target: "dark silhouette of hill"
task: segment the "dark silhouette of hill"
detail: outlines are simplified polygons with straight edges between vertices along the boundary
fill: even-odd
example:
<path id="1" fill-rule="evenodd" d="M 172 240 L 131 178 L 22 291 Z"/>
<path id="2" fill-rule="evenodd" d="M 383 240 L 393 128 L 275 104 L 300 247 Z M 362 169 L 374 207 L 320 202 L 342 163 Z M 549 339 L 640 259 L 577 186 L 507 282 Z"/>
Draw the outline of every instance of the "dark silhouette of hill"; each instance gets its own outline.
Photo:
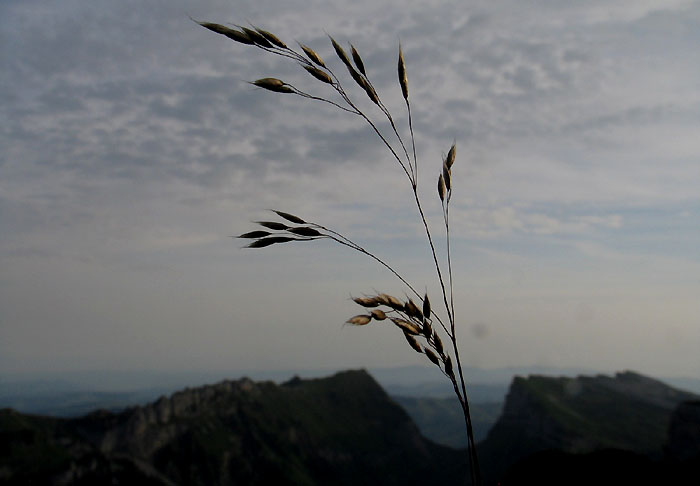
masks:
<path id="1" fill-rule="evenodd" d="M 348 371 L 323 379 L 306 380 L 294 379 L 282 385 L 245 379 L 185 390 L 142 407 L 133 407 L 118 413 L 97 411 L 75 420 L 25 415 L 8 409 L 0 411 L 0 481 L 4 484 L 85 484 L 222 485 L 233 484 L 374 485 L 462 484 L 466 477 L 464 452 L 436 445 L 422 437 L 409 417 L 365 371 Z"/>
<path id="2" fill-rule="evenodd" d="M 700 413 L 683 403 L 697 399 L 697 395 L 675 389 L 659 381 L 631 372 L 623 372 L 611 377 L 602 375 L 571 378 L 557 378 L 537 376 L 515 378 L 508 393 L 502 414 L 478 449 L 486 475 L 493 483 L 510 484 L 672 484 L 665 481 L 654 483 L 653 478 L 674 476 L 679 471 L 686 471 L 686 466 L 668 455 L 667 451 L 681 449 L 686 451 L 689 443 L 700 440 L 700 434 L 688 436 L 682 432 L 693 427 L 700 427 Z"/>

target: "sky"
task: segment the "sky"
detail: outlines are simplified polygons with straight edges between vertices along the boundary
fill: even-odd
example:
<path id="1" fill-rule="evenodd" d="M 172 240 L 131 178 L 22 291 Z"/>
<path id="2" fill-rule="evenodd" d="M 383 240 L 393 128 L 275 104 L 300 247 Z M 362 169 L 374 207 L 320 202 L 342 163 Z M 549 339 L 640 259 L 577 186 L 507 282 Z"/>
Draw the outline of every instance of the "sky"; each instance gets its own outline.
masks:
<path id="1" fill-rule="evenodd" d="M 331 97 L 333 93 L 292 61 L 211 33 L 190 19 L 262 27 L 294 46 L 302 41 L 326 59 L 356 101 L 384 130 L 381 115 L 355 86 L 332 51 L 327 32 L 346 47 L 350 41 L 361 54 L 373 84 L 407 138 L 407 119 L 396 72 L 399 42 L 406 62 L 419 168 L 419 193 L 444 266 L 445 234 L 436 187 L 443 156 L 457 142 L 450 216 L 458 342 L 465 367 L 572 366 L 604 371 L 631 369 L 657 376 L 700 377 L 700 2 L 680 0 L 385 1 L 85 0 L 3 0 L 0 11 L 0 374 L 98 370 L 336 369 L 424 364 L 425 358 L 410 349 L 398 330 L 386 321 L 358 328 L 342 324 L 360 311 L 350 298 L 382 291 L 403 298 L 408 289 L 370 258 L 328 241 L 288 243 L 263 249 L 244 249 L 245 241 L 229 237 L 256 229 L 255 221 L 273 218 L 270 208 L 286 211 L 341 232 L 389 263 L 440 309 L 440 289 L 408 180 L 364 119 L 321 102 L 258 89 L 247 82 L 264 77 L 277 77 L 315 95 Z"/>

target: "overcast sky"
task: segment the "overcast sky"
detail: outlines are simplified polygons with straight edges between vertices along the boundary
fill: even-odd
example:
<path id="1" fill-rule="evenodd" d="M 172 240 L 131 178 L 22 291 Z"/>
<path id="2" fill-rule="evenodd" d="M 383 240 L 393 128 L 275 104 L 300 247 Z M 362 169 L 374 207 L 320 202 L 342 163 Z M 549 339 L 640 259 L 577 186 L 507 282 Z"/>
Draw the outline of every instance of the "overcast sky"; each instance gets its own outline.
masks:
<path id="1" fill-rule="evenodd" d="M 294 46 L 295 39 L 313 47 L 343 76 L 325 32 L 358 47 L 377 90 L 406 134 L 406 115 L 395 73 L 400 40 L 406 60 L 419 162 L 420 192 L 442 256 L 444 243 L 435 184 L 442 158 L 454 140 L 458 145 L 451 212 L 458 330 L 465 365 L 487 367 L 518 365 L 576 366 L 606 371 L 632 369 L 658 376 L 700 374 L 700 2 L 679 0 L 477 1 L 125 0 L 4 0 L 0 5 L 0 369 L 6 373 L 98 369 L 207 370 L 381 367 L 424 363 L 390 324 L 353 328 L 341 324 L 359 311 L 348 297 L 381 291 L 403 297 L 407 290 L 387 272 L 362 255 L 325 241 L 253 250 L 228 237 L 256 229 L 252 221 L 271 218 L 266 208 L 277 208 L 336 229 L 378 254 L 439 303 L 438 287 L 408 182 L 364 120 L 323 103 L 257 89 L 245 82 L 273 75 L 320 96 L 331 92 L 291 62 L 207 31 L 189 19 L 261 26 Z M 354 96 L 376 116 L 349 78 L 342 77 Z"/>

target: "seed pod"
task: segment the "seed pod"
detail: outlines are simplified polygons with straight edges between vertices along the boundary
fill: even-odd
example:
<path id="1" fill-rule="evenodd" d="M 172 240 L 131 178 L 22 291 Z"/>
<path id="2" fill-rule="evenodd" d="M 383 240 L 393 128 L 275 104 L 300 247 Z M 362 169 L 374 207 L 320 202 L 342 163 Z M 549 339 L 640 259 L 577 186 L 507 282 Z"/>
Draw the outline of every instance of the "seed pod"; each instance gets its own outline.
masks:
<path id="1" fill-rule="evenodd" d="M 302 219 L 292 214 L 276 210 L 271 210 L 274 212 L 279 216 L 291 222 L 298 224 L 306 224 L 306 222 Z"/>
<path id="2" fill-rule="evenodd" d="M 398 74 L 398 76 L 403 96 L 406 101 L 408 101 L 408 88 L 406 70 L 405 64 L 402 52 L 401 46 L 399 46 Z"/>
<path id="3" fill-rule="evenodd" d="M 424 352 L 420 345 L 414 337 L 408 333 L 404 332 L 404 335 L 406 339 L 409 344 L 416 352 L 420 353 Z"/>
<path id="4" fill-rule="evenodd" d="M 276 78 L 264 78 L 256 80 L 252 83 L 256 86 L 275 92 L 284 93 L 292 93 L 295 91 L 292 89 L 282 81 Z"/>
<path id="5" fill-rule="evenodd" d="M 397 318 L 391 318 L 391 320 L 394 324 L 405 332 L 410 334 L 416 336 L 420 334 L 420 329 L 414 324 L 403 319 Z"/>
<path id="6" fill-rule="evenodd" d="M 259 231 L 254 231 L 242 234 L 237 237 L 240 238 L 252 238 L 256 239 L 265 237 L 270 235 L 272 234 L 266 231 L 258 230 Z"/>
<path id="7" fill-rule="evenodd" d="M 325 68 L 326 67 L 324 62 L 320 56 L 312 49 L 311 48 L 300 43 L 299 45 L 309 58 L 311 60 L 318 65 Z"/>
<path id="8" fill-rule="evenodd" d="M 371 317 L 366 315 L 358 315 L 353 317 L 346 321 L 346 323 L 358 326 L 362 326 L 370 323 L 371 321 Z"/>
<path id="9" fill-rule="evenodd" d="M 431 305 L 428 296 L 426 292 L 423 302 L 423 314 L 425 319 L 429 319 L 431 315 Z"/>
<path id="10" fill-rule="evenodd" d="M 441 201 L 444 201 L 446 188 L 445 187 L 445 182 L 442 173 L 441 173 L 439 177 L 438 184 L 438 191 L 439 197 Z"/>
<path id="11" fill-rule="evenodd" d="M 364 65 L 362 60 L 358 52 L 352 44 L 351 45 L 351 52 L 355 65 L 360 72 L 364 75 L 366 76 L 366 73 Z"/>
<path id="12" fill-rule="evenodd" d="M 297 241 L 297 239 L 289 237 L 269 237 L 265 238 L 259 239 L 253 242 L 246 246 L 248 248 L 261 248 L 269 246 L 275 244 L 279 243 L 283 243 L 291 241 Z"/>
<path id="13" fill-rule="evenodd" d="M 353 298 L 353 301 L 358 304 L 364 307 L 370 307 L 368 308 L 380 306 L 381 302 L 376 298 L 370 297 L 355 297 L 357 298 Z"/>
<path id="14" fill-rule="evenodd" d="M 425 347 L 424 352 L 426 355 L 435 365 L 440 366 L 440 362 L 438 356 L 431 350 Z"/>
<path id="15" fill-rule="evenodd" d="M 290 228 L 288 231 L 299 236 L 310 237 L 316 237 L 323 236 L 321 233 L 314 229 L 309 227 L 298 227 L 294 228 Z"/>
<path id="16" fill-rule="evenodd" d="M 256 31 L 245 27 L 240 27 L 244 33 L 248 35 L 248 36 L 256 45 L 267 48 L 272 48 L 273 46 L 265 37 Z"/>
<path id="17" fill-rule="evenodd" d="M 262 226 L 273 230 L 280 231 L 284 231 L 289 229 L 289 227 L 283 223 L 270 221 L 257 221 L 256 223 Z"/>
<path id="18" fill-rule="evenodd" d="M 265 30 L 255 27 L 255 30 L 260 34 L 268 41 L 278 47 L 283 49 L 287 48 L 286 44 L 273 34 Z"/>
<path id="19" fill-rule="evenodd" d="M 372 318 L 378 321 L 380 321 L 385 320 L 387 316 L 386 315 L 382 310 L 378 309 L 372 309 L 371 314 Z"/>
<path id="20" fill-rule="evenodd" d="M 317 79 L 325 83 L 329 84 L 333 84 L 331 77 L 325 72 L 313 66 L 303 65 L 304 69 Z"/>
<path id="21" fill-rule="evenodd" d="M 456 154 L 456 141 L 451 147 L 446 158 L 445 163 L 450 170 L 455 160 Z"/>

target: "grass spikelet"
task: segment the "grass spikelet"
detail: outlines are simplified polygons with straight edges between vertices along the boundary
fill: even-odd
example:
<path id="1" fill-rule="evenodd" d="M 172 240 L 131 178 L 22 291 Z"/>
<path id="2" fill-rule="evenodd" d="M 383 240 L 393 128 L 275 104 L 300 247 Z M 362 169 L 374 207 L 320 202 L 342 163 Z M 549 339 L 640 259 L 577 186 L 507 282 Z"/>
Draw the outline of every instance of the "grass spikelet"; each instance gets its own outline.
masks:
<path id="1" fill-rule="evenodd" d="M 444 201 L 445 197 L 446 188 L 444 178 L 442 172 L 439 176 L 438 183 L 438 194 L 441 201 Z"/>
<path id="2" fill-rule="evenodd" d="M 408 87 L 406 70 L 405 63 L 402 52 L 401 46 L 399 46 L 398 74 L 399 81 L 404 99 L 408 102 Z"/>
<path id="3" fill-rule="evenodd" d="M 387 317 L 383 310 L 377 309 L 372 309 L 371 314 L 372 318 L 378 321 L 381 321 L 386 319 Z"/>
<path id="4" fill-rule="evenodd" d="M 365 315 L 357 315 L 347 320 L 346 323 L 357 326 L 363 326 L 369 324 L 371 321 L 371 316 Z"/>
<path id="5" fill-rule="evenodd" d="M 249 45 L 254 45 L 254 41 L 244 32 L 238 31 L 222 25 L 214 23 L 206 22 L 196 22 L 200 25 L 212 31 L 225 36 L 237 42 Z"/>
<path id="6" fill-rule="evenodd" d="M 250 83 L 259 87 L 270 91 L 282 93 L 292 93 L 295 91 L 290 88 L 287 84 L 280 80 L 276 78 L 262 78 Z"/>
<path id="7" fill-rule="evenodd" d="M 450 169 L 451 169 L 456 157 L 456 141 L 451 147 L 445 160 L 445 163 L 449 170 Z"/>
<path id="8" fill-rule="evenodd" d="M 429 319 L 431 316 L 431 306 L 429 298 L 426 292 L 423 302 L 423 314 L 425 319 Z"/>
<path id="9" fill-rule="evenodd" d="M 425 338 L 429 340 L 433 334 L 433 331 L 432 326 L 426 319 L 423 324 L 422 332 L 425 337 Z"/>
<path id="10" fill-rule="evenodd" d="M 246 246 L 246 248 L 263 248 L 274 244 L 283 243 L 291 241 L 295 241 L 298 239 L 289 237 L 273 236 L 275 237 L 270 237 L 259 239 L 253 242 Z"/>
<path id="11" fill-rule="evenodd" d="M 279 222 L 267 221 L 257 221 L 256 223 L 264 227 L 277 231 L 285 231 L 289 229 L 289 226 Z"/>
<path id="12" fill-rule="evenodd" d="M 451 171 L 449 167 L 448 167 L 446 163 L 443 163 L 443 168 L 442 175 L 443 177 L 446 190 L 448 193 L 451 189 Z"/>
<path id="13" fill-rule="evenodd" d="M 365 77 L 366 73 L 365 69 L 364 64 L 358 52 L 355 47 L 351 44 L 351 54 L 356 67 Z"/>
<path id="14" fill-rule="evenodd" d="M 435 365 L 440 366 L 440 362 L 438 356 L 431 350 L 425 347 L 424 351 L 425 355 L 430 359 L 430 361 L 434 363 Z"/>
<path id="15" fill-rule="evenodd" d="M 255 44 L 265 48 L 272 48 L 273 46 L 266 38 L 255 30 L 244 27 L 240 27 L 241 29 Z"/>
<path id="16" fill-rule="evenodd" d="M 242 234 L 238 236 L 238 238 L 251 239 L 256 239 L 265 237 L 271 235 L 271 233 L 266 231 L 258 230 L 259 231 L 254 231 Z"/>
<path id="17" fill-rule="evenodd" d="M 405 311 L 407 315 L 420 321 L 423 321 L 423 313 L 410 298 L 404 305 Z"/>
<path id="18" fill-rule="evenodd" d="M 450 356 L 447 356 L 444 361 L 444 363 L 445 373 L 450 377 L 454 377 L 454 374 L 452 361 Z"/>
<path id="19" fill-rule="evenodd" d="M 437 333 L 433 335 L 434 339 L 434 344 L 435 350 L 439 353 L 437 354 L 443 355 L 444 353 L 444 348 L 441 339 Z"/>
<path id="20" fill-rule="evenodd" d="M 340 59 L 347 67 L 352 68 L 352 64 L 349 58 L 341 46 L 337 43 L 333 37 L 329 35 L 332 45 L 336 53 Z"/>
<path id="21" fill-rule="evenodd" d="M 414 336 L 420 335 L 420 330 L 418 326 L 410 322 L 403 319 L 397 318 L 391 318 L 391 320 L 394 324 L 405 332 L 410 334 Z"/>
<path id="22" fill-rule="evenodd" d="M 354 302 L 364 307 L 366 307 L 370 308 L 379 306 L 381 303 L 377 298 L 369 297 L 357 297 L 352 299 Z"/>
<path id="23" fill-rule="evenodd" d="M 403 303 L 399 299 L 384 293 L 377 296 L 377 298 L 382 304 L 392 308 L 396 310 L 403 310 Z"/>
<path id="24" fill-rule="evenodd" d="M 304 69 L 317 79 L 325 83 L 329 84 L 333 84 L 332 78 L 325 72 L 313 66 L 303 65 Z"/>
<path id="25" fill-rule="evenodd" d="M 320 232 L 312 228 L 308 227 L 294 227 L 296 228 L 291 228 L 287 231 L 296 235 L 307 237 L 317 237 L 324 236 Z"/>
<path id="26" fill-rule="evenodd" d="M 318 65 L 325 68 L 326 66 L 322 59 L 314 50 L 307 46 L 303 44 L 299 43 L 299 45 L 305 53 L 309 59 Z"/>
<path id="27" fill-rule="evenodd" d="M 287 49 L 287 45 L 276 36 L 268 31 L 255 27 L 254 27 L 257 32 L 264 37 L 267 41 L 276 46 L 283 49 Z"/>
<path id="28" fill-rule="evenodd" d="M 404 335 L 408 343 L 416 352 L 420 353 L 424 352 L 417 340 L 410 334 L 404 331 Z"/>
<path id="29" fill-rule="evenodd" d="M 276 210 L 271 210 L 275 213 L 282 218 L 294 223 L 299 224 L 306 224 L 306 221 L 292 214 Z"/>

